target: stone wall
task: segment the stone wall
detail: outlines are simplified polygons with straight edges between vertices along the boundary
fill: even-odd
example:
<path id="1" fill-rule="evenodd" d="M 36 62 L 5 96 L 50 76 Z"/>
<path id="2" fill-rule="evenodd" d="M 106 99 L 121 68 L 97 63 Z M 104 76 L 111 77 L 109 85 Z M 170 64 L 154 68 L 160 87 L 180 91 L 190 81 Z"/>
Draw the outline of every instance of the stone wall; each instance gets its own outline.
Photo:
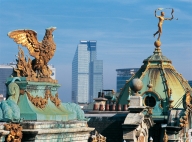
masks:
<path id="1" fill-rule="evenodd" d="M 94 128 L 87 127 L 87 122 L 85 121 L 66 121 L 68 122 L 56 121 L 24 121 L 26 122 L 22 122 L 21 124 L 23 128 L 22 132 L 23 134 L 22 142 L 58 142 L 62 141 L 69 142 L 87 142 L 89 138 L 90 134 L 90 132 L 94 130 Z"/>
<path id="2" fill-rule="evenodd" d="M 127 113 L 109 113 L 101 114 L 97 113 L 99 114 L 85 114 L 85 116 L 90 118 L 90 120 L 88 122 L 88 126 L 90 127 L 94 127 L 96 131 L 105 137 L 107 137 L 107 142 L 122 142 L 123 140 L 123 132 L 122 125 L 127 115 Z"/>
<path id="3" fill-rule="evenodd" d="M 106 113 L 102 112 L 104 113 L 86 114 L 85 115 L 85 116 L 90 118 L 90 120 L 88 122 L 88 126 L 91 127 L 95 128 L 96 131 L 105 137 L 107 137 L 107 142 L 122 142 L 123 140 L 123 132 L 122 125 L 128 113 L 129 112 L 119 113 Z M 156 119 L 154 119 L 155 125 L 151 128 L 149 130 L 149 138 L 151 137 L 153 138 L 153 142 L 163 142 L 163 140 L 164 128 L 161 128 L 161 124 L 165 124 L 167 120 L 167 118 L 164 118 L 164 120 Z"/>

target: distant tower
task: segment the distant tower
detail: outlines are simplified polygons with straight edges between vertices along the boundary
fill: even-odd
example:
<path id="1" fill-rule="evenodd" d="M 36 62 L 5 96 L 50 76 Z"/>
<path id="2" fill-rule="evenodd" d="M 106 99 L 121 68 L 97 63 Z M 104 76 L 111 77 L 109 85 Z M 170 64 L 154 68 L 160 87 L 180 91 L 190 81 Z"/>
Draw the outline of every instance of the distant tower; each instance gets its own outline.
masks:
<path id="1" fill-rule="evenodd" d="M 126 68 L 124 69 L 116 69 L 117 72 L 116 85 L 117 88 L 115 89 L 117 89 L 116 92 L 120 92 L 120 89 L 123 88 L 124 84 L 125 86 L 126 80 L 128 80 L 140 69 L 138 68 Z"/>
<path id="2" fill-rule="evenodd" d="M 189 80 L 188 82 L 191 87 L 192 87 L 192 80 Z"/>
<path id="3" fill-rule="evenodd" d="M 48 66 L 52 72 L 51 76 L 49 76 L 53 79 L 56 79 L 56 67 L 55 69 L 54 65 L 50 64 L 48 64 Z"/>
<path id="4" fill-rule="evenodd" d="M 102 88 L 103 90 L 103 61 L 101 60 L 97 60 L 96 45 L 97 42 L 92 40 L 90 41 L 83 41 L 82 39 L 78 45 L 73 59 L 72 66 L 72 102 L 79 103 L 88 103 L 93 101 L 93 98 L 96 98 L 98 93 Z"/>
<path id="5" fill-rule="evenodd" d="M 13 69 L 15 66 L 15 64 L 11 63 L 6 65 L 2 64 L 0 66 L 0 95 L 3 95 L 5 98 L 7 93 L 6 85 L 5 84 L 8 77 L 12 74 L 13 70 Z"/>

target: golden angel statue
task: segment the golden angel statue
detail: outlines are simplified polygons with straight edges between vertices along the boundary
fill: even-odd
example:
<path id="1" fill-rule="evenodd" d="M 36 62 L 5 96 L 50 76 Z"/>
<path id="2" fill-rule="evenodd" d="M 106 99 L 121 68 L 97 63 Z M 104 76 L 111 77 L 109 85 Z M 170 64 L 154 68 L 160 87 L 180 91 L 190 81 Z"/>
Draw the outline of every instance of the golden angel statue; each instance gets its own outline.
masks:
<path id="1" fill-rule="evenodd" d="M 164 20 L 172 20 L 174 18 L 173 15 L 174 9 L 172 9 L 171 15 L 173 16 L 171 18 L 167 18 L 163 17 L 165 16 L 165 13 L 162 11 L 161 11 L 161 15 L 159 16 L 157 16 L 156 12 L 158 11 L 156 10 L 163 10 L 163 8 L 159 8 L 155 10 L 155 17 L 157 17 L 159 19 L 158 28 L 157 32 L 153 34 L 155 38 L 156 34 L 160 34 L 158 36 L 158 40 L 160 40 L 160 37 L 162 33 L 162 27 Z"/>

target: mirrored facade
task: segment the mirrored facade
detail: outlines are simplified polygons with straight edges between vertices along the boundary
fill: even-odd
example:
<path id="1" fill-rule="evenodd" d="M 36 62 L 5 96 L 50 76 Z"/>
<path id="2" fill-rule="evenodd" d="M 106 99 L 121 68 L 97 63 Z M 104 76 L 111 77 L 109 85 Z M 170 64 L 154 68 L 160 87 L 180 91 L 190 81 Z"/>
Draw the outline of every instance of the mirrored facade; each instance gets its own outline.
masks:
<path id="1" fill-rule="evenodd" d="M 119 93 L 121 88 L 123 88 L 124 84 L 125 86 L 126 80 L 129 80 L 132 76 L 133 75 L 140 69 L 138 68 L 126 68 L 124 69 L 116 69 L 117 73 L 116 86 L 117 87 L 116 90 L 117 88 L 116 92 Z"/>
<path id="2" fill-rule="evenodd" d="M 83 41 L 82 39 L 78 45 L 73 59 L 72 66 L 72 102 L 79 103 L 88 103 L 93 101 L 93 98 L 96 98 L 99 91 L 102 90 L 103 86 L 103 61 L 101 60 L 97 60 L 96 47 L 97 42 L 93 40 L 91 41 Z"/>
<path id="3" fill-rule="evenodd" d="M 2 96 L 6 97 L 7 91 L 6 85 L 5 84 L 8 77 L 12 74 L 13 70 L 13 69 L 15 66 L 15 64 L 13 63 L 8 63 L 10 64 L 5 65 L 7 64 L 3 65 L 5 64 L 0 65 L 0 95 L 4 95 Z"/>
<path id="4" fill-rule="evenodd" d="M 192 87 L 192 80 L 189 80 L 188 82 L 191 87 Z"/>

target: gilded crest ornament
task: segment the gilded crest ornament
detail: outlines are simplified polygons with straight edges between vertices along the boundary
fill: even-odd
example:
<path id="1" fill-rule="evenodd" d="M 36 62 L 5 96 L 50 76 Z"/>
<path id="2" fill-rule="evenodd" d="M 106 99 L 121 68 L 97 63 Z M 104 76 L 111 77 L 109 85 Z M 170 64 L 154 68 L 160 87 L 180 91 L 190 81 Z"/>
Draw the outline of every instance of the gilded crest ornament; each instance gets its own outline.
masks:
<path id="1" fill-rule="evenodd" d="M 9 32 L 8 35 L 11 38 L 18 44 L 20 44 L 28 49 L 30 55 L 34 57 L 36 59 L 31 60 L 28 56 L 28 60 L 25 58 L 23 50 L 19 47 L 19 50 L 17 64 L 17 68 L 15 69 L 16 75 L 16 76 L 20 77 L 30 77 L 34 79 L 35 78 L 50 78 L 52 71 L 49 69 L 48 64 L 48 63 L 50 60 L 54 55 L 56 49 L 56 45 L 54 42 L 52 32 L 57 28 L 55 27 L 51 27 L 46 29 L 45 35 L 42 41 L 40 43 L 37 39 L 37 34 L 35 31 L 31 30 L 25 30 L 27 29 L 21 30 L 17 30 Z"/>

